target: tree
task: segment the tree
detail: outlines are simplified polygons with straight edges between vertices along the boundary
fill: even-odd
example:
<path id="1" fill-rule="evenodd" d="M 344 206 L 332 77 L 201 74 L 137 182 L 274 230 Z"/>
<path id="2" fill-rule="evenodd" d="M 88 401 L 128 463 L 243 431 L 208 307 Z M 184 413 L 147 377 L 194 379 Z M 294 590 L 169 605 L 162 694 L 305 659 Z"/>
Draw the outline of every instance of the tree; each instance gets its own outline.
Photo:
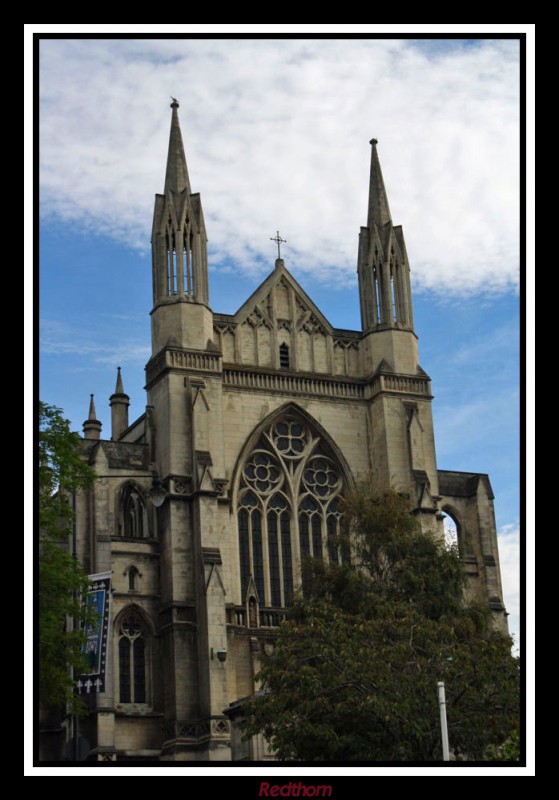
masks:
<path id="1" fill-rule="evenodd" d="M 80 705 L 73 696 L 73 683 L 69 668 L 73 668 L 76 672 L 84 671 L 85 663 L 82 648 L 86 640 L 82 627 L 67 625 L 68 618 L 83 619 L 88 616 L 88 608 L 82 602 L 89 585 L 80 564 L 68 549 L 74 517 L 71 499 L 75 493 L 92 485 L 94 480 L 94 471 L 80 458 L 79 447 L 80 437 L 71 431 L 68 420 L 64 419 L 61 410 L 41 402 L 39 409 L 39 550 L 38 567 L 39 609 L 38 640 L 39 662 L 39 699 L 43 706 L 60 705 L 70 700 L 73 711 L 79 710 Z M 95 620 L 87 618 L 88 624 L 95 624 Z"/>
<path id="2" fill-rule="evenodd" d="M 280 628 L 273 655 L 266 658 L 258 678 L 262 689 L 246 706 L 243 724 L 245 738 L 262 732 L 280 759 L 314 761 L 426 761 L 442 759 L 436 681 L 445 680 L 450 747 L 467 759 L 483 759 L 491 746 L 501 745 L 518 726 L 519 710 L 518 662 L 511 654 L 511 638 L 491 629 L 488 609 L 463 603 L 464 575 L 457 550 L 446 547 L 420 531 L 405 499 L 393 491 L 377 498 L 367 484 L 347 500 L 345 519 L 352 532 L 353 565 L 327 566 L 315 560 L 306 562 L 308 595 L 298 598 L 287 621 Z"/>

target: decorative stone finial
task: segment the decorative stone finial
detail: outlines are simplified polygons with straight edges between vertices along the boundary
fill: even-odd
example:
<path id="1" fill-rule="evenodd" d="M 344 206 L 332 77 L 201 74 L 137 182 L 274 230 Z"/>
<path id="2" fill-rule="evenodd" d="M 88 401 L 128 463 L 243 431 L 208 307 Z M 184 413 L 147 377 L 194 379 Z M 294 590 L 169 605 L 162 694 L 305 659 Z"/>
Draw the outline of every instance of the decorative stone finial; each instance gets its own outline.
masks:
<path id="1" fill-rule="evenodd" d="M 87 419 L 83 424 L 83 428 L 84 438 L 89 439 L 94 439 L 99 440 L 100 438 L 102 426 L 101 422 L 96 417 L 96 412 L 94 400 L 94 395 L 90 394 L 89 414 Z"/>
<path id="2" fill-rule="evenodd" d="M 94 401 L 94 395 L 92 392 L 90 395 L 90 402 L 89 409 L 88 420 L 93 421 L 97 420 L 96 419 L 96 411 Z"/>
<path id="3" fill-rule="evenodd" d="M 121 367 L 117 367 L 117 377 L 115 390 L 115 394 L 120 395 L 124 395 L 124 391 L 122 378 L 121 373 Z"/>

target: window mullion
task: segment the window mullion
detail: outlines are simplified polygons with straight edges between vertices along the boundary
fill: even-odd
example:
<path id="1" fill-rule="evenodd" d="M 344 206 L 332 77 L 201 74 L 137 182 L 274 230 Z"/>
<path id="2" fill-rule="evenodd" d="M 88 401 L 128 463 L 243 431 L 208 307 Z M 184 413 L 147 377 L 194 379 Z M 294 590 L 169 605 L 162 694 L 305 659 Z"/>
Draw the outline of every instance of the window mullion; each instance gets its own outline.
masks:
<path id="1" fill-rule="evenodd" d="M 135 703 L 135 690 L 134 671 L 135 667 L 134 662 L 134 653 L 133 640 L 129 640 L 130 666 L 130 702 Z"/>
<path id="2" fill-rule="evenodd" d="M 272 606 L 271 599 L 270 570 L 269 554 L 268 531 L 268 513 L 262 513 L 262 530 L 261 534 L 262 542 L 262 559 L 264 588 L 264 598 L 261 599 L 261 603 L 268 606 Z"/>
<path id="3" fill-rule="evenodd" d="M 254 580 L 254 570 L 253 547 L 252 517 L 252 512 L 247 513 L 248 521 L 248 539 L 249 561 L 249 576 L 252 576 Z M 242 601 L 245 602 L 246 598 L 242 598 Z"/>
<path id="4" fill-rule="evenodd" d="M 291 541 L 293 565 L 294 583 L 297 589 L 302 589 L 301 576 L 301 556 L 300 541 L 299 516 L 298 509 L 299 507 L 298 498 L 294 497 L 293 502 L 293 512 L 291 516 L 292 527 L 291 534 Z"/>
<path id="5" fill-rule="evenodd" d="M 292 524 L 291 526 L 292 517 L 288 511 L 283 511 L 280 515 L 279 520 L 280 524 L 281 548 L 282 559 L 285 563 L 284 576 L 285 596 L 284 603 L 287 605 L 292 602 L 294 587 L 294 568 L 292 546 Z M 289 588 L 286 583 L 290 584 Z M 289 597 L 287 595 L 289 590 Z"/>

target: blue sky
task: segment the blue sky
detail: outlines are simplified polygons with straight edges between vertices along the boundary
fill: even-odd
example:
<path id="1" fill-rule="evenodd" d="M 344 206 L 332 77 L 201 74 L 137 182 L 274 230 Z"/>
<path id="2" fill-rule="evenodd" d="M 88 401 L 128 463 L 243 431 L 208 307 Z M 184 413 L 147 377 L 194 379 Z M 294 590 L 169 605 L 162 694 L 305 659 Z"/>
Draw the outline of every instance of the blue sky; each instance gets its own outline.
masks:
<path id="1" fill-rule="evenodd" d="M 121 366 L 133 418 L 144 409 L 143 368 L 149 356 L 151 292 L 149 241 L 154 193 L 162 191 L 170 116 L 169 95 L 178 96 L 192 187 L 202 195 L 209 239 L 211 304 L 214 311 L 233 313 L 272 268 L 276 247 L 270 240 L 277 228 L 288 241 L 282 252 L 288 267 L 335 327 L 359 328 L 359 313 L 355 271 L 359 226 L 365 224 L 370 137 L 376 136 L 394 222 L 403 225 L 412 269 L 415 317 L 421 363 L 433 382 L 438 468 L 489 472 L 495 493 L 503 575 L 512 631 L 518 633 L 519 361 L 518 236 L 518 44 L 513 41 L 392 40 L 50 40 L 41 44 L 41 148 L 40 393 L 43 400 L 62 407 L 76 429 L 81 430 L 91 391 L 108 437 L 110 415 L 107 398 L 114 390 L 117 366 Z"/>

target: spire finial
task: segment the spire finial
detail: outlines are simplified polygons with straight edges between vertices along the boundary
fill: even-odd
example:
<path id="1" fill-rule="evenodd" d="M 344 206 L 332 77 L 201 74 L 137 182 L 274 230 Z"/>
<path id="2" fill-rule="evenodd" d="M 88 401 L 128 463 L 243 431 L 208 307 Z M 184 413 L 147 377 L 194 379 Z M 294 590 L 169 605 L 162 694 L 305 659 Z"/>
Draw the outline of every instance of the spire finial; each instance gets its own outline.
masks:
<path id="1" fill-rule="evenodd" d="M 171 96 L 172 104 L 171 102 L 170 106 L 172 109 L 179 108 L 180 106 L 179 102 L 175 97 Z"/>
<path id="2" fill-rule="evenodd" d="M 374 138 L 372 138 L 369 143 L 373 146 L 376 146 L 378 143 L 378 139 Z"/>

